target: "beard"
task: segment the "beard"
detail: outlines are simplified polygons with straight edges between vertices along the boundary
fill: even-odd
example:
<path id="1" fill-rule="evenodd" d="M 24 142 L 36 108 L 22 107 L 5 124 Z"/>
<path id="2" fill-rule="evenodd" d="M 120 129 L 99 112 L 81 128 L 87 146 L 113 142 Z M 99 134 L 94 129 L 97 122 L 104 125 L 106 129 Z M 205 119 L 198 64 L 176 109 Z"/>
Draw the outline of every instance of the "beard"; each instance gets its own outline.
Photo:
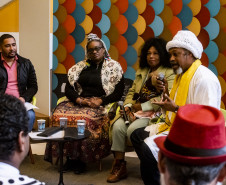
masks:
<path id="1" fill-rule="evenodd" d="M 183 73 L 183 69 L 180 67 L 178 68 L 173 72 L 177 75 L 182 74 Z"/>
<path id="2" fill-rule="evenodd" d="M 2 52 L 2 55 L 6 58 L 10 59 L 15 58 L 15 57 L 17 53 L 16 51 L 12 52 L 8 52 L 10 53 Z"/>
<path id="3" fill-rule="evenodd" d="M 12 58 L 15 58 L 15 54 L 14 56 L 7 55 L 9 56 L 5 56 L 10 59 Z"/>

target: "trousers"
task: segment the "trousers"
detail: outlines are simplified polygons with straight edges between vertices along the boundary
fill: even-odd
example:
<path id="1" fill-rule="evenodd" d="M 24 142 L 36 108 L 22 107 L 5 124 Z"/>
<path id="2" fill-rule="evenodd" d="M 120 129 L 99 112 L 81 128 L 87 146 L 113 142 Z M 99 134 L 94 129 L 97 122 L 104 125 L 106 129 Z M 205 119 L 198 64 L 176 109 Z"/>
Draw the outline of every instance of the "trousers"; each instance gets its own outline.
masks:
<path id="1" fill-rule="evenodd" d="M 142 179 L 145 185 L 160 185 L 160 174 L 158 169 L 158 165 L 156 160 L 147 144 L 143 141 L 148 137 L 149 137 L 149 132 L 145 131 L 145 127 L 141 128 L 139 128 L 132 132 L 130 138 L 134 148 L 140 160 L 140 171 Z"/>
<path id="2" fill-rule="evenodd" d="M 126 144 L 128 138 L 128 142 L 130 142 L 130 136 L 132 132 L 138 128 L 144 127 L 148 125 L 150 119 L 149 118 L 145 118 L 137 119 L 129 125 L 127 126 L 123 118 L 119 118 L 114 124 L 113 126 L 112 133 L 112 145 L 111 149 L 112 151 L 125 152 Z"/>

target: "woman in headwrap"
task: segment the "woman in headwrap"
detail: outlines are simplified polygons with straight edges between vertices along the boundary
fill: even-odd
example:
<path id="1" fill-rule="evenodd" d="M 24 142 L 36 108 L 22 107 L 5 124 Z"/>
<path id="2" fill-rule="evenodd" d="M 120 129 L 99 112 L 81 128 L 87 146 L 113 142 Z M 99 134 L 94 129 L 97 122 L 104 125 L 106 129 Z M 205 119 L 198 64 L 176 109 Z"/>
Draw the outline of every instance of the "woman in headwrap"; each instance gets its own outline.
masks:
<path id="1" fill-rule="evenodd" d="M 80 173 L 84 171 L 85 163 L 93 161 L 97 161 L 105 157 L 110 153 L 109 136 L 109 123 L 105 109 L 105 105 L 120 100 L 124 90 L 124 80 L 122 68 L 118 62 L 111 59 L 109 55 L 104 42 L 94 34 L 90 33 L 87 38 L 86 53 L 86 60 L 77 63 L 68 70 L 68 81 L 65 90 L 65 94 L 69 101 L 65 101 L 59 104 L 55 110 L 52 117 L 52 126 L 59 126 L 59 117 L 68 117 L 68 126 L 72 126 L 75 127 L 77 120 L 86 120 L 86 128 L 91 132 L 91 136 L 84 140 L 65 143 L 64 148 L 64 153 L 67 157 L 67 161 L 64 167 L 64 171 L 73 170 L 77 173 Z M 52 156 L 58 157 L 57 148 L 57 143 L 48 143 L 46 148 L 45 159 L 52 162 Z"/>

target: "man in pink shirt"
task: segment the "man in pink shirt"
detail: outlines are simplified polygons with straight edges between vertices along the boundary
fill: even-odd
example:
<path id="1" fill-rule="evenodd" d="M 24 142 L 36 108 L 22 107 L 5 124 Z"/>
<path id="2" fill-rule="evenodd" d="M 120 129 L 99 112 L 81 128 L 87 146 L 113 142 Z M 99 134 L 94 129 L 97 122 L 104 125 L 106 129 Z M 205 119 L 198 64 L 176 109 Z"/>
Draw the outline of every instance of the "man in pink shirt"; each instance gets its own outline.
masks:
<path id="1" fill-rule="evenodd" d="M 12 35 L 8 34 L 3 34 L 0 38 L 0 50 L 1 48 L 0 57 L 0 95 L 3 94 L 9 94 L 14 96 L 21 100 L 23 103 L 32 101 L 32 98 L 36 93 L 38 89 L 37 82 L 36 74 L 33 66 L 30 60 L 23 57 L 17 54 L 17 47 L 15 38 Z M 29 119 L 29 131 L 31 131 L 32 130 L 35 118 L 35 114 L 33 110 L 31 109 L 27 111 Z"/>

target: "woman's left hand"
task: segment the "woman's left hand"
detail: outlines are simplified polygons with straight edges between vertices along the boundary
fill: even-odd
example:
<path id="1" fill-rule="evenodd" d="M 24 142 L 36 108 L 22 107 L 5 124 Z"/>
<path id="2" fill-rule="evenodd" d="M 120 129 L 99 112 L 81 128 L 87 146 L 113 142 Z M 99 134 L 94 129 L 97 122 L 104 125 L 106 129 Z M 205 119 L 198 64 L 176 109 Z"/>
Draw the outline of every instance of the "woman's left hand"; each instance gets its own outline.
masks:
<path id="1" fill-rule="evenodd" d="M 94 97 L 90 99 L 91 104 L 90 105 L 91 108 L 96 108 L 100 107 L 100 106 L 102 103 L 102 99 L 97 97 Z"/>

